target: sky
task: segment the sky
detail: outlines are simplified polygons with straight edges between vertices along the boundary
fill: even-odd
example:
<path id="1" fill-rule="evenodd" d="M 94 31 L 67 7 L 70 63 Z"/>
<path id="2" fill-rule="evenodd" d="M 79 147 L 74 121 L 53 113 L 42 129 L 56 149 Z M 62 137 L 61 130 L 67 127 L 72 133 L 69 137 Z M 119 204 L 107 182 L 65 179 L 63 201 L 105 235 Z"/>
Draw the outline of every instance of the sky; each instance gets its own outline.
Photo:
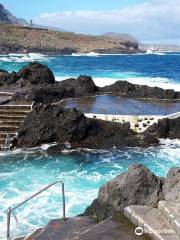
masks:
<path id="1" fill-rule="evenodd" d="M 57 27 L 78 33 L 94 34 L 98 35 L 107 32 L 116 32 L 127 33 L 132 35 L 139 40 L 145 42 L 170 43 L 176 43 L 180 44 L 180 0 L 50 0 L 0 0 L 1 3 L 16 16 L 24 18 L 28 20 L 33 19 L 34 23 L 50 26 Z"/>

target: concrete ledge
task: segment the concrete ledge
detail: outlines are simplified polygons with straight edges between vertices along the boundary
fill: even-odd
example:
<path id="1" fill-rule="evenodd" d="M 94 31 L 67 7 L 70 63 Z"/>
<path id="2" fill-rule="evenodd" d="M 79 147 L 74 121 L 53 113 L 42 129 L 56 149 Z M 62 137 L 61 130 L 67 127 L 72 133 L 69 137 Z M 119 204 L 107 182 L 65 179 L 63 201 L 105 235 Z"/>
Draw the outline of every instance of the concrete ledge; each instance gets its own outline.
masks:
<path id="1" fill-rule="evenodd" d="M 139 133 L 144 132 L 149 127 L 155 123 L 159 122 L 157 121 L 164 118 L 174 119 L 180 117 L 180 112 L 178 112 L 173 114 L 164 116 L 152 115 L 117 115 L 101 114 L 89 113 L 85 113 L 85 116 L 89 118 L 93 118 L 102 120 L 106 121 L 122 123 L 127 122 L 131 123 L 130 124 L 130 128 L 136 132 Z"/>
<path id="2" fill-rule="evenodd" d="M 158 205 L 158 209 L 165 215 L 168 220 L 168 221 L 172 227 L 176 230 L 176 231 L 180 236 L 180 203 L 175 203 L 163 201 L 160 201 Z"/>
<path id="3" fill-rule="evenodd" d="M 180 239 L 176 232 L 175 231 L 171 226 L 165 216 L 157 209 L 148 206 L 132 205 L 133 206 L 126 207 L 124 210 L 124 215 L 136 226 L 142 228 L 142 231 L 148 235 L 149 235 L 151 239 L 160 240 L 178 240 Z"/>

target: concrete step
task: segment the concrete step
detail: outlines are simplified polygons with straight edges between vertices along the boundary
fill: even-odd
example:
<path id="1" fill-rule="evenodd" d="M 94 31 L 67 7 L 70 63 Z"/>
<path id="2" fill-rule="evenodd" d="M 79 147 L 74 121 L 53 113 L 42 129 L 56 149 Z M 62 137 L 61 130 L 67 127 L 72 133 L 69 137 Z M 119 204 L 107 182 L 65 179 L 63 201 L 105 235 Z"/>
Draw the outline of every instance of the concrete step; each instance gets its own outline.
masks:
<path id="1" fill-rule="evenodd" d="M 6 140 L 6 138 L 0 138 L 0 144 L 5 144 Z"/>
<path id="2" fill-rule="evenodd" d="M 173 228 L 177 233 L 180 237 L 180 203 L 175 203 L 164 201 L 160 201 L 158 205 L 158 209 L 163 213 L 168 220 L 168 221 Z"/>
<path id="3" fill-rule="evenodd" d="M 1 125 L 0 123 L 0 133 L 2 131 L 6 131 L 7 133 L 10 132 L 14 132 L 15 131 L 16 132 L 19 127 L 15 125 L 6 125 L 8 124 Z"/>
<path id="4" fill-rule="evenodd" d="M 0 92 L 0 96 L 13 96 L 14 94 L 15 93 L 4 91 L 6 92 Z"/>
<path id="5" fill-rule="evenodd" d="M 54 220 L 50 221 L 50 222 L 38 236 L 33 239 L 34 240 L 68 240 L 79 239 L 80 234 L 85 231 L 89 228 L 93 226 L 95 224 L 93 220 L 87 217 L 75 217 L 73 218 L 67 219 L 66 221 L 60 220 Z"/>
<path id="6" fill-rule="evenodd" d="M 26 115 L 30 113 L 31 110 L 25 110 L 21 109 L 23 110 L 19 109 L 0 109 L 0 115 L 8 114 L 13 115 L 22 115 L 20 114 L 25 115 Z"/>
<path id="7" fill-rule="evenodd" d="M 135 230 L 134 225 L 130 224 L 128 220 L 123 216 L 120 216 L 116 217 L 110 217 L 102 222 L 93 226 L 93 227 L 88 230 L 83 232 L 80 236 L 79 240 L 126 240 L 146 240 L 150 238 L 145 235 L 145 234 L 139 237 L 135 235 Z"/>
<path id="8" fill-rule="evenodd" d="M 6 147 L 5 145 L 1 145 L 0 143 L 0 151 L 3 151 L 10 150 L 10 147 Z"/>
<path id="9" fill-rule="evenodd" d="M 32 240 L 40 234 L 44 229 L 45 228 L 39 228 L 34 231 L 28 236 L 23 239 L 25 240 Z"/>
<path id="10" fill-rule="evenodd" d="M 26 118 L 27 114 L 22 115 L 24 114 L 22 114 L 17 116 L 15 115 L 4 114 L 0 114 L 0 121 L 9 121 L 7 120 L 14 121 L 22 121 Z"/>
<path id="11" fill-rule="evenodd" d="M 150 237 L 151 239 L 158 240 L 178 240 L 180 239 L 176 232 L 175 231 L 171 226 L 166 218 L 161 212 L 160 210 L 147 206 L 133 205 L 124 209 L 124 213 L 127 218 L 136 226 L 141 228 L 143 232 L 147 233 Z"/>
<path id="12" fill-rule="evenodd" d="M 10 137 L 14 137 L 15 136 L 17 132 L 15 131 L 9 131 L 11 132 L 4 131 L 0 131 L 0 138 L 5 138 L 6 140 L 7 134 L 8 133 Z"/>
<path id="13" fill-rule="evenodd" d="M 134 226 L 123 216 L 111 217 L 102 222 L 98 224 L 95 223 L 94 220 L 86 216 L 83 217 L 76 217 L 65 220 L 67 221 L 59 220 L 53 220 L 43 229 L 36 235 L 36 234 L 28 236 L 31 238 L 26 237 L 25 240 L 98 240 L 121 240 L 119 239 L 126 240 L 150 240 L 146 235 L 140 237 L 136 236 L 134 230 Z"/>
<path id="14" fill-rule="evenodd" d="M 5 120 L 0 120 L 0 126 L 2 126 L 6 124 L 7 125 L 12 125 L 10 126 L 14 125 L 12 126 L 16 125 L 14 126 L 19 126 L 24 122 L 22 121 L 13 120 L 9 119 L 11 120 L 7 119 Z"/>
<path id="15" fill-rule="evenodd" d="M 25 110 L 23 111 L 30 110 L 31 112 L 31 105 L 0 105 L 0 110 Z"/>
<path id="16" fill-rule="evenodd" d="M 20 101 L 20 100 L 15 101 L 16 100 L 12 101 L 7 105 L 27 105 L 32 106 L 33 105 L 33 101 L 28 100 L 24 100 Z"/>

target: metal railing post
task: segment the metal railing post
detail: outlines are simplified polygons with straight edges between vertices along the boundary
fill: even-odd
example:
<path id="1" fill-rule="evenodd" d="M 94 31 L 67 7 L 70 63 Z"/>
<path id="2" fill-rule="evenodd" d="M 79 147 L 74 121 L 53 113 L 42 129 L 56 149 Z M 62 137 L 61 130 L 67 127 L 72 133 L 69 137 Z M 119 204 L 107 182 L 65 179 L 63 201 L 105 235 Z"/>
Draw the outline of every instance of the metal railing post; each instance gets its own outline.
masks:
<path id="1" fill-rule="evenodd" d="M 65 195 L 64 184 L 65 183 L 61 182 L 62 186 L 62 191 L 63 205 L 63 220 L 65 221 L 66 220 L 66 216 L 65 205 Z"/>
<path id="2" fill-rule="evenodd" d="M 11 214 L 11 207 L 8 208 L 7 217 L 7 240 L 9 240 L 10 236 L 10 228 Z"/>
<path id="3" fill-rule="evenodd" d="M 62 193 L 63 209 L 63 219 L 65 222 L 66 218 L 66 212 L 65 197 L 65 193 L 64 182 L 61 180 L 57 180 L 59 181 L 54 182 L 51 184 L 45 187 L 28 198 L 14 207 L 13 208 L 9 207 L 7 213 L 7 240 L 11 239 L 10 238 L 10 231 L 11 217 L 11 213 L 13 213 L 13 215 L 17 223 L 17 219 L 13 212 L 13 211 L 21 206 L 38 195 L 48 189 L 54 185 L 58 183 L 61 183 L 62 187 Z"/>

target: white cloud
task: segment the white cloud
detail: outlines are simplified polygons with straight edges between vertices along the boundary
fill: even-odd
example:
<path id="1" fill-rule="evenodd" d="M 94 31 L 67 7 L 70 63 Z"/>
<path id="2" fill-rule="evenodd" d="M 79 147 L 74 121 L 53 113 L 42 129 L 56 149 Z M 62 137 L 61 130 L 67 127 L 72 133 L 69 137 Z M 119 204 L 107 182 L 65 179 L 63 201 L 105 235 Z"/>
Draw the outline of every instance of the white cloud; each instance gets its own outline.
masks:
<path id="1" fill-rule="evenodd" d="M 45 13 L 38 16 L 35 20 L 36 23 L 46 25 L 62 28 L 69 31 L 73 31 L 79 33 L 84 33 L 99 34 L 110 31 L 117 32 L 122 32 L 129 33 L 140 39 L 145 41 L 150 40 L 171 40 L 180 39 L 180 0 L 150 0 L 145 3 L 127 7 L 118 10 L 102 11 L 86 11 L 88 10 L 80 11 L 68 11 L 52 13 Z"/>

